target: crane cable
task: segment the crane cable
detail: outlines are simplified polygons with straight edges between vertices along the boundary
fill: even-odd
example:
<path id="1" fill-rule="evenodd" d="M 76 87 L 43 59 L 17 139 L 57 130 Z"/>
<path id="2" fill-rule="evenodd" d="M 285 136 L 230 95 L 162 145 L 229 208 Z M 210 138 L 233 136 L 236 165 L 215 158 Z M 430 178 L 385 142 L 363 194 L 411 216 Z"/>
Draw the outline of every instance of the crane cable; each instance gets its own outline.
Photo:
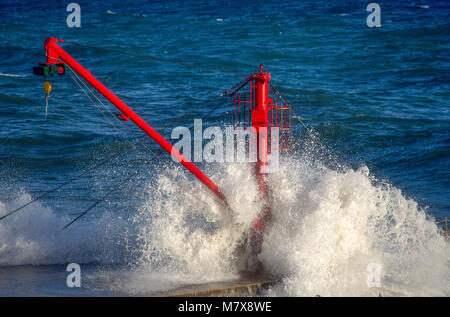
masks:
<path id="1" fill-rule="evenodd" d="M 311 138 L 312 139 L 317 142 L 322 149 L 327 152 L 329 156 L 337 167 L 338 166 L 340 165 L 334 156 L 325 146 L 314 134 L 312 130 L 304 123 L 303 118 L 296 113 L 292 107 L 292 109 L 293 114 L 297 117 L 297 118 L 305 129 Z M 284 98 L 283 98 L 279 92 L 273 85 L 269 80 L 269 84 L 272 89 L 276 95 L 280 98 L 283 103 L 287 105 L 288 104 Z"/>
<path id="2" fill-rule="evenodd" d="M 105 199 L 113 192 L 121 188 L 125 182 L 129 180 L 133 177 L 137 175 L 137 170 L 129 175 L 126 179 L 98 200 L 85 211 L 82 213 L 63 228 L 64 230 L 83 216 L 90 210 L 94 207 L 99 203 Z M 75 77 L 70 74 L 72 78 L 82 90 L 86 94 L 90 100 L 108 121 L 120 134 L 130 145 L 131 143 L 127 137 L 122 134 L 117 128 L 97 106 L 80 84 L 76 81 Z M 146 162 L 154 166 L 155 170 L 157 167 L 151 162 L 155 159 L 159 159 L 166 167 L 168 167 L 164 160 L 159 156 L 162 152 L 156 154 L 147 146 L 141 140 L 136 137 L 141 144 L 153 155 L 152 159 Z M 92 91 L 76 74 L 69 66 L 69 69 L 77 78 L 88 90 L 102 105 L 111 115 L 115 117 L 114 115 L 106 106 Z M 230 212 L 230 208 L 221 201 L 217 200 L 217 198 L 213 196 L 208 192 L 206 192 L 202 189 L 200 189 L 203 193 L 207 193 L 213 201 L 225 208 Z M 184 192 L 197 199 L 204 204 L 202 200 L 188 191 L 184 188 L 179 183 L 175 182 L 176 185 Z M 133 147 L 139 154 L 143 154 L 140 150 L 135 147 Z M 120 121 L 120 122 L 128 131 L 128 128 Z"/>
<path id="3" fill-rule="evenodd" d="M 138 142 L 142 144 L 147 151 L 156 158 L 157 158 L 167 167 L 165 168 L 170 168 L 165 162 L 159 155 L 165 152 L 161 152 L 156 155 L 143 141 L 143 140 L 136 137 L 132 131 L 131 131 L 119 120 L 122 126 L 126 128 L 137 140 Z M 113 117 L 117 118 L 106 106 L 95 94 L 81 79 L 69 66 L 69 69 L 76 77 L 101 104 Z M 220 97 L 226 94 L 234 93 L 239 90 L 247 84 L 247 81 L 244 81 L 234 86 L 232 89 L 239 85 L 239 87 L 233 90 L 230 89 L 223 93 L 218 97 Z M 127 142 L 131 145 L 127 137 L 122 134 L 98 107 L 94 104 L 96 107 L 109 122 L 121 135 Z M 200 119 L 202 119 L 208 116 L 227 101 L 226 99 L 220 103 L 213 108 L 206 114 Z M 218 200 L 215 196 L 212 196 L 215 201 L 225 207 L 227 206 L 223 202 Z M 77 83 L 80 88 L 87 95 L 84 89 Z M 143 154 L 135 147 L 133 148 L 141 154 Z M 76 80 L 75 79 L 72 75 L 72 79 Z M 90 98 L 91 102 L 94 101 Z"/>
<path id="4" fill-rule="evenodd" d="M 0 221 L 11 215 L 19 211 L 33 203 L 40 200 L 48 195 L 57 191 L 63 187 L 77 180 L 107 163 L 111 162 L 129 151 L 125 150 L 112 157 L 102 161 L 95 165 L 85 170 L 81 173 L 65 182 L 55 187 L 25 204 L 15 209 L 0 217 Z M 161 133 L 169 127 L 186 117 L 191 116 L 202 108 L 210 104 L 224 96 L 227 96 L 239 90 L 249 82 L 245 80 L 225 91 L 218 96 L 202 104 L 189 113 L 177 118 L 168 124 L 159 131 Z M 126 179 L 110 192 L 103 197 L 88 209 L 86 212 L 93 208 L 115 190 L 119 189 L 123 184 L 137 174 L 137 172 L 130 175 L 130 177 Z M 130 144 L 133 149 L 137 150 L 136 146 L 137 142 L 142 144 L 149 150 L 141 140 L 145 138 L 140 138 L 135 144 L 131 144 L 127 138 L 119 131 L 118 131 Z M 110 121 L 99 108 L 95 104 L 90 97 L 86 94 L 91 101 L 110 123 Z M 201 118 L 206 117 L 226 101 L 224 101 Z M 157 158 L 155 157 L 165 152 L 161 151 L 156 154 L 152 152 L 155 156 L 151 160 Z M 91 91 L 95 98 L 101 102 L 95 94 Z M 63 228 L 65 229 L 70 225 L 75 221 L 73 221 Z M 85 212 L 78 216 L 76 220 L 86 213 Z M 215 200 L 217 203 L 222 203 L 216 200 Z"/>

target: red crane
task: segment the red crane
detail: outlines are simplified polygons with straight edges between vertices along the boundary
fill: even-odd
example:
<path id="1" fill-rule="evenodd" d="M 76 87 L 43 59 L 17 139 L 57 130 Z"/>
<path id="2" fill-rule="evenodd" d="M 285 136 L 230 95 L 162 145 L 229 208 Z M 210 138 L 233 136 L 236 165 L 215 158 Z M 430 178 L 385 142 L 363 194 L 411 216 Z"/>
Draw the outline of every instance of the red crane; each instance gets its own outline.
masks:
<path id="1" fill-rule="evenodd" d="M 256 135 L 256 148 L 257 158 L 254 169 L 255 178 L 264 204 L 259 217 L 254 223 L 254 229 L 251 239 L 253 254 L 259 254 L 260 250 L 264 225 L 269 221 L 271 215 L 269 197 L 269 187 L 267 181 L 267 170 L 269 155 L 274 145 L 271 138 L 272 132 L 271 128 L 278 128 L 281 132 L 280 143 L 276 145 L 276 150 L 292 148 L 292 128 L 291 115 L 292 107 L 283 102 L 279 105 L 269 97 L 270 73 L 264 73 L 262 63 L 259 73 L 253 73 L 246 81 L 250 83 L 250 92 L 241 99 L 241 93 L 233 100 L 235 112 L 238 107 L 239 126 L 241 126 L 241 112 L 244 119 L 244 129 L 248 118 L 247 127 L 251 126 Z M 48 76 L 55 74 L 64 74 L 66 64 L 68 65 L 122 112 L 123 119 L 132 121 L 206 186 L 228 207 L 228 203 L 226 198 L 216 183 L 215 183 L 182 154 L 121 100 L 56 43 L 65 41 L 51 37 L 44 41 L 47 61 L 34 68 L 34 74 Z M 48 83 L 45 87 L 48 96 L 51 87 Z M 272 87 L 276 94 L 281 98 L 276 90 Z"/>
<path id="2" fill-rule="evenodd" d="M 121 111 L 126 118 L 132 121 L 147 134 L 165 150 L 169 153 L 205 185 L 222 201 L 228 206 L 227 200 L 217 185 L 176 149 L 165 139 L 146 122 L 97 79 L 56 43 L 65 41 L 51 37 L 44 41 L 47 59 L 47 63 L 41 63 L 42 74 L 64 73 L 64 62 L 68 65 L 104 96 L 108 100 Z"/>

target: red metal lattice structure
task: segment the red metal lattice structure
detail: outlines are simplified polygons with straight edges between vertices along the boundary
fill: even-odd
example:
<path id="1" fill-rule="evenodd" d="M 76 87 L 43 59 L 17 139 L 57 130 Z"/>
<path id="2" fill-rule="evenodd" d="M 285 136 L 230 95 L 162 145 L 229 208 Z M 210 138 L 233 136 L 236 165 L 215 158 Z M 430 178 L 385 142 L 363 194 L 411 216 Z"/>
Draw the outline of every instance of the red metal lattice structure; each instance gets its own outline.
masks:
<path id="1" fill-rule="evenodd" d="M 282 102 L 276 101 L 269 109 L 269 135 L 270 133 L 270 128 L 275 127 L 279 128 L 280 137 L 279 138 L 279 150 L 293 150 L 293 135 L 292 112 L 292 106 Z M 270 143 L 271 139 L 269 137 L 269 154 L 271 148 Z"/>
<path id="2" fill-rule="evenodd" d="M 270 143 L 271 141 L 271 128 L 276 127 L 279 129 L 279 144 L 275 145 L 274 149 L 279 150 L 293 150 L 293 133 L 292 110 L 292 106 L 284 102 L 276 96 L 274 98 L 270 98 L 272 89 L 268 88 L 261 88 L 263 89 L 268 89 L 269 94 L 269 98 L 267 101 L 267 107 L 261 107 L 268 110 L 268 140 L 267 151 L 269 155 L 272 148 Z M 256 109 L 255 92 L 257 86 L 254 82 L 255 75 L 262 73 L 262 68 L 260 73 L 256 73 L 251 77 L 247 79 L 250 81 L 248 92 L 237 92 L 232 94 L 232 108 L 231 123 L 235 129 L 245 129 L 252 126 L 252 111 Z M 253 142 L 256 140 L 252 139 L 249 141 Z"/>

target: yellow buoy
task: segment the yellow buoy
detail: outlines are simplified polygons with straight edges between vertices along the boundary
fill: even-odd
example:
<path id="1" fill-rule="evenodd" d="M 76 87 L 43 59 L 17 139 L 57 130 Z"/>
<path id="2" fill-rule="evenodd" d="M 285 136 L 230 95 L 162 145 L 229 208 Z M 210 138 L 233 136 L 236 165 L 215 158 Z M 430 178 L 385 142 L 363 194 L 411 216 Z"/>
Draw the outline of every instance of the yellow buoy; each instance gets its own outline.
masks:
<path id="1" fill-rule="evenodd" d="M 48 102 L 49 94 L 51 90 L 51 83 L 47 81 L 45 81 L 44 84 L 44 89 L 46 93 L 45 98 L 46 102 L 45 109 L 45 113 L 47 117 L 48 111 L 47 112 L 48 107 Z"/>
<path id="2" fill-rule="evenodd" d="M 47 81 L 45 81 L 44 84 L 44 89 L 46 92 L 46 96 L 48 99 L 49 95 L 49 94 L 51 90 L 51 83 Z"/>

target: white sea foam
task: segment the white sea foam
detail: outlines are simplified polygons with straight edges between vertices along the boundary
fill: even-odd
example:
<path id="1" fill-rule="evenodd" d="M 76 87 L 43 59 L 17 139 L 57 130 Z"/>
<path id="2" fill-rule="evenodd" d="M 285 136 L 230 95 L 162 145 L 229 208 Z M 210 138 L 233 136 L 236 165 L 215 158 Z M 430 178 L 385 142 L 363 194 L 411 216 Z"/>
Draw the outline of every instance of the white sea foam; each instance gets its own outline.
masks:
<path id="1" fill-rule="evenodd" d="M 0 76 L 7 77 L 26 77 L 23 75 L 13 74 L 5 73 L 0 73 Z"/>
<path id="2" fill-rule="evenodd" d="M 265 295 L 286 296 L 348 296 L 429 295 L 448 296 L 450 273 L 449 265 L 450 251 L 433 220 L 411 199 L 406 198 L 400 190 L 374 178 L 365 165 L 356 170 L 347 167 L 337 171 L 328 168 L 308 157 L 295 157 L 282 162 L 278 172 L 270 175 L 270 181 L 273 191 L 273 221 L 267 230 L 259 260 L 270 273 L 283 281 L 269 290 Z M 69 219 L 37 203 L 0 222 L 0 265 L 41 264 L 96 261 L 103 263 L 128 262 L 132 266 L 120 272 L 101 271 L 93 276 L 102 287 L 130 294 L 146 294 L 173 289 L 183 285 L 237 278 L 239 269 L 235 251 L 244 232 L 250 228 L 261 207 L 250 165 L 227 165 L 221 172 L 207 171 L 219 183 L 235 213 L 233 226 L 221 207 L 214 202 L 202 184 L 196 183 L 182 189 L 177 184 L 187 184 L 186 174 L 179 169 L 171 171 L 171 177 L 160 175 L 157 182 L 148 184 L 144 189 L 142 207 L 129 219 L 121 220 L 108 215 L 75 224 L 66 231 L 59 231 Z M 381 267 L 380 288 L 369 288 L 367 282 L 369 274 L 367 268 L 371 262 Z M 29 194 L 21 194 L 16 202 L 0 205 L 0 215 L 30 200 Z"/>
<path id="3" fill-rule="evenodd" d="M 54 211 L 38 202 L 36 202 L 0 221 L 0 266 L 29 265 L 57 264 L 97 262 L 112 263 L 121 261 L 125 243 L 120 227 L 126 227 L 126 222 L 106 214 L 94 221 L 80 221 L 65 230 L 61 229 L 75 217 L 56 215 Z M 0 215 L 4 215 L 8 212 L 28 202 L 32 199 L 28 193 L 19 193 L 14 201 L 6 203 L 0 201 Z"/>
<path id="4" fill-rule="evenodd" d="M 437 226 L 413 200 L 405 198 L 399 189 L 376 181 L 369 173 L 368 168 L 364 166 L 357 170 L 348 169 L 338 172 L 319 166 L 313 168 L 300 161 L 291 161 L 272 181 L 276 194 L 273 225 L 264 241 L 264 246 L 261 258 L 266 265 L 275 275 L 284 276 L 283 283 L 271 290 L 269 294 L 296 296 L 340 296 L 389 295 L 449 295 L 449 268 L 450 250 L 443 237 L 439 235 Z M 380 288 L 369 288 L 367 282 L 369 275 L 367 269 L 370 262 L 381 266 L 381 279 Z"/>
<path id="5" fill-rule="evenodd" d="M 405 197 L 400 190 L 371 176 L 367 167 L 335 171 L 304 158 L 289 159 L 277 173 L 270 176 L 274 194 L 272 227 L 267 230 L 262 252 L 259 257 L 266 269 L 283 282 L 267 291 L 266 295 L 285 296 L 334 296 L 449 295 L 449 249 L 433 220 L 412 200 Z M 193 281 L 220 280 L 229 274 L 236 277 L 238 269 L 233 251 L 239 243 L 242 233 L 249 228 L 261 206 L 257 202 L 257 192 L 249 166 L 229 165 L 218 177 L 236 215 L 237 226 L 224 226 L 220 208 L 212 204 L 206 208 L 190 195 L 180 195 L 178 187 L 166 177 L 160 177 L 158 185 L 149 189 L 157 194 L 144 205 L 135 219 L 138 223 L 145 223 L 140 232 L 141 258 L 138 275 L 153 279 L 157 273 L 163 272 L 173 286 L 177 276 Z M 369 288 L 367 281 L 369 277 L 368 266 L 372 263 L 381 266 L 381 287 Z M 207 199 L 200 186 L 191 188 L 190 192 Z M 141 282 L 138 293 L 144 291 Z M 185 283 L 179 279 L 179 286 Z"/>

